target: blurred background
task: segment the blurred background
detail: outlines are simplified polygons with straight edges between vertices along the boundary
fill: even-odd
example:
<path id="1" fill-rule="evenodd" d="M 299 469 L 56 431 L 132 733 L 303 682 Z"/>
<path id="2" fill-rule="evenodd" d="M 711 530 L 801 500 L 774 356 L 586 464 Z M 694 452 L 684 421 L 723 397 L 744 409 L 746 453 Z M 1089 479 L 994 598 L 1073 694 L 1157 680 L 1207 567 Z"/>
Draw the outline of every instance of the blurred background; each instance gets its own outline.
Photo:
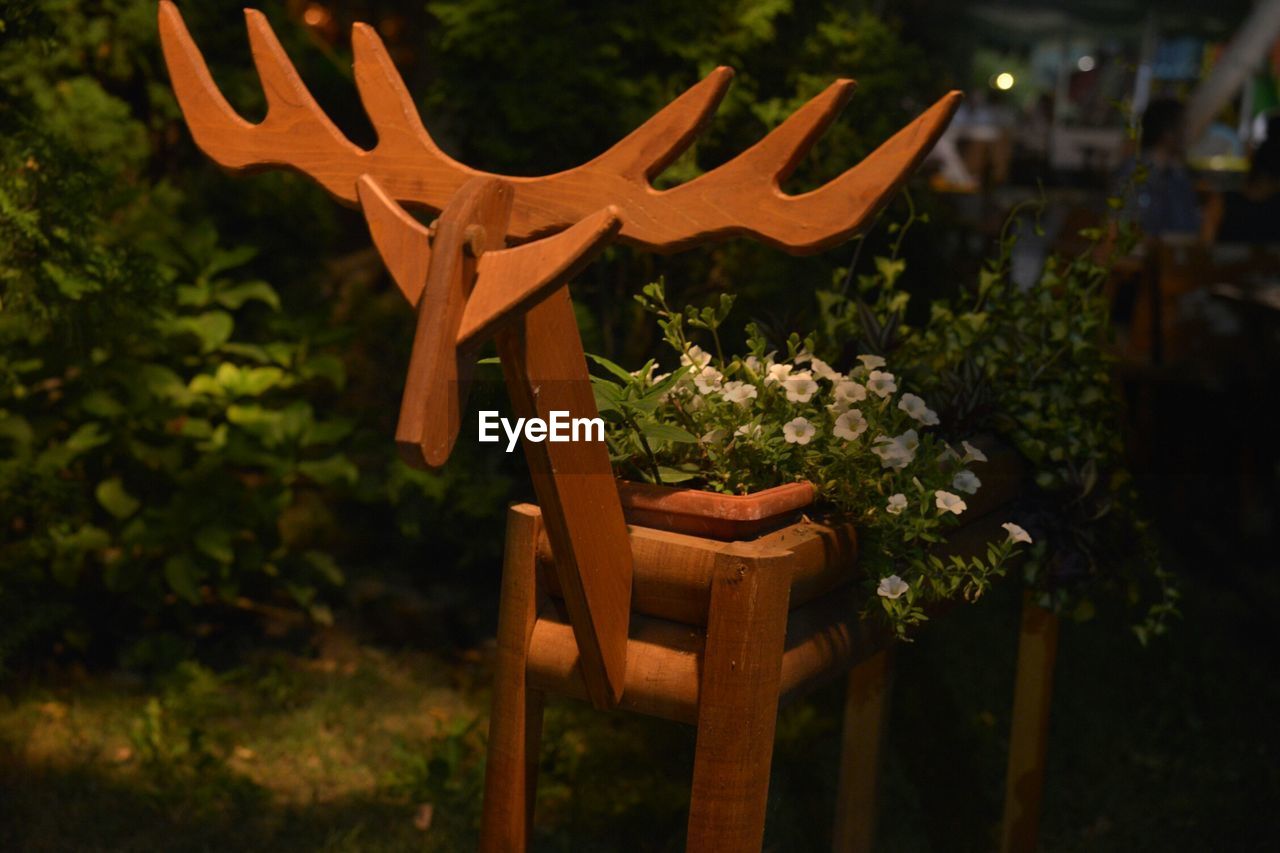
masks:
<path id="1" fill-rule="evenodd" d="M 532 496 L 521 456 L 482 452 L 465 439 L 442 474 L 415 473 L 396 462 L 391 438 L 414 324 L 356 212 L 337 206 L 306 178 L 275 172 L 231 179 L 195 148 L 171 94 L 157 42 L 154 0 L 3 0 L 0 8 L 0 850 L 467 850 L 475 845 L 505 506 Z M 1126 399 L 1130 458 L 1167 567 L 1183 581 L 1182 616 L 1170 635 L 1142 648 L 1117 606 L 1076 613 L 1062 633 L 1041 841 L 1044 850 L 1271 850 L 1280 844 L 1275 665 L 1277 459 L 1274 422 L 1280 288 L 1280 1 L 1092 0 L 1050 2 L 727 0 L 666 2 L 264 0 L 260 5 L 321 106 L 358 145 L 375 141 L 350 74 L 350 23 L 365 20 L 381 33 L 434 138 L 453 156 L 480 169 L 525 176 L 569 168 L 603 150 L 720 63 L 735 67 L 735 82 L 707 135 L 658 180 L 674 185 L 731 158 L 840 75 L 856 77 L 859 91 L 787 188 L 797 192 L 837 176 L 950 88 L 967 93 L 960 113 L 907 189 L 914 209 L 927 214 L 901 241 L 913 311 L 975 282 L 1015 207 L 1035 201 L 1039 216 L 1015 223 L 1014 280 L 1033 282 L 1052 253 L 1078 253 L 1115 208 L 1141 223 L 1146 237 L 1110 274 L 1116 380 Z M 879 835 L 884 850 L 987 851 L 999 816 L 1019 597 L 1007 588 L 929 628 L 900 654 Z M 539 850 L 670 850 L 682 844 L 693 731 L 562 703 L 549 708 L 539 796 Z M 775 338 L 816 326 L 816 292 L 883 250 L 908 208 L 900 197 L 861 241 L 801 260 L 743 241 L 665 258 L 613 247 L 572 285 L 587 348 L 634 368 L 661 350 L 656 328 L 630 297 L 662 275 L 673 303 L 703 304 L 722 291 Z M 837 686 L 783 712 L 771 794 L 768 850 L 818 850 L 829 846 L 841 690 Z M 207 0 L 180 8 L 221 89 L 248 120 L 266 112 L 237 3 Z M 502 407 L 501 385 L 488 383 L 471 405 Z M 1137 170 L 1145 180 L 1108 202 Z"/>

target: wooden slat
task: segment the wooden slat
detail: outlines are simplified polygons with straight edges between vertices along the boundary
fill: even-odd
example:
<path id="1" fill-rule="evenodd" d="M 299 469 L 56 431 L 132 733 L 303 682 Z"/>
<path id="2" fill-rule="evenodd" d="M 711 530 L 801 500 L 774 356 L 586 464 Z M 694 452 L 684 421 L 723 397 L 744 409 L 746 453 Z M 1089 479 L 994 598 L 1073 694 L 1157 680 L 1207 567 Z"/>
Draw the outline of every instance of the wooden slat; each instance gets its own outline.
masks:
<path id="1" fill-rule="evenodd" d="M 483 816 L 479 849 L 485 853 L 518 853 L 527 849 L 530 840 L 536 787 L 543 700 L 543 693 L 529 687 L 527 673 L 527 654 L 533 630 L 537 603 L 535 553 L 541 518 L 535 507 L 525 505 L 512 507 L 508 514 L 494 687 L 487 748 Z"/>
<path id="2" fill-rule="evenodd" d="M 625 685 L 619 708 L 686 723 L 695 723 L 699 701 L 701 661 L 705 646 L 706 630 L 673 621 L 637 616 L 632 620 Z M 780 673 L 780 691 L 783 701 L 799 695 L 819 681 L 840 672 L 883 647 L 890 638 L 866 628 L 858 618 L 859 607 L 852 587 L 843 592 L 790 611 Z M 585 700 L 589 698 L 578 669 L 578 651 L 568 621 L 555 605 L 547 604 L 541 609 L 533 631 L 529 656 L 529 683 L 539 690 Z"/>
<path id="3" fill-rule="evenodd" d="M 589 263 L 618 230 L 619 222 L 616 208 L 610 206 L 599 211 L 557 235 L 515 248 L 485 253 L 479 260 L 475 285 L 468 299 L 457 336 L 457 347 L 465 349 L 485 341 L 503 324 L 511 323 L 557 288 L 562 287 Z"/>
<path id="4" fill-rule="evenodd" d="M 752 853 L 762 847 L 788 611 L 790 581 L 781 567 L 790 557 L 784 551 L 763 559 L 751 548 L 721 551 L 713 581 L 707 638 L 702 662 L 695 756 L 686 849 L 692 853 Z"/>
<path id="5" fill-rule="evenodd" d="M 631 613 L 632 555 L 627 546 L 628 536 L 605 442 L 572 442 L 524 441 L 523 445 L 554 557 L 554 573 L 568 609 L 583 658 L 583 670 L 593 705 L 599 708 L 611 708 L 620 698 L 625 678 L 628 625 Z M 572 417 L 592 418 L 598 415 L 568 288 L 561 288 L 524 314 L 515 326 L 499 332 L 497 340 L 503 372 L 517 416 L 549 420 L 553 411 L 568 411 Z"/>
<path id="6" fill-rule="evenodd" d="M 718 555 L 731 547 L 740 547 L 745 543 L 725 543 L 688 535 L 634 526 L 629 526 L 634 560 L 633 609 L 636 613 L 705 627 L 709 605 L 712 576 Z M 798 606 L 848 580 L 857 567 L 857 535 L 852 524 L 824 524 L 802 522 L 752 541 L 749 545 L 763 553 L 779 550 L 790 551 L 791 559 L 777 570 L 789 573 L 793 587 L 792 602 Z M 538 556 L 552 596 L 562 597 L 551 570 L 554 564 L 549 540 L 542 540 Z"/>
<path id="7" fill-rule="evenodd" d="M 705 643 L 705 631 L 665 620 L 636 617 L 632 620 L 624 687 L 618 708 L 689 724 L 696 722 L 699 689 L 700 662 Z M 565 618 L 548 605 L 540 612 L 532 633 L 529 657 L 529 681 L 537 690 L 589 701 L 589 696 L 581 676 L 578 648 L 572 629 Z"/>

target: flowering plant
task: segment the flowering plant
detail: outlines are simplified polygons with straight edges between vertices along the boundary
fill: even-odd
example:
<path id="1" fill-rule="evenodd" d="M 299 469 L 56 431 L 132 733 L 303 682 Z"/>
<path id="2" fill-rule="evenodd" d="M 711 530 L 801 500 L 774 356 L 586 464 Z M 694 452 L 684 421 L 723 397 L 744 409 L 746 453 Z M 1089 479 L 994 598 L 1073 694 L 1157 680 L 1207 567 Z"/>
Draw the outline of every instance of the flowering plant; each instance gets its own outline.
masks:
<path id="1" fill-rule="evenodd" d="M 940 420 L 922 397 L 905 389 L 883 357 L 863 354 L 848 372 L 840 372 L 813 354 L 814 338 L 789 337 L 784 355 L 770 349 L 754 324 L 746 328 L 747 354 L 725 356 L 718 331 L 732 307 L 732 297 L 723 295 L 718 306 L 677 312 L 667 304 L 661 282 L 646 287 L 639 301 L 657 316 L 665 340 L 679 357 L 680 368 L 659 376 L 655 360 L 631 373 L 603 358 L 593 357 L 612 377 L 592 380 L 613 459 L 620 473 L 657 483 L 697 481 L 703 488 L 739 494 L 791 481 L 808 480 L 817 486 L 820 499 L 858 523 L 868 586 L 898 634 L 925 619 L 925 604 L 959 596 L 974 600 L 1030 537 L 1014 524 L 1006 525 L 1006 536 L 989 544 L 983 556 L 942 558 L 934 547 L 967 510 L 966 498 L 979 491 L 983 451 L 964 440 L 955 448 L 932 430 Z M 690 341 L 690 329 L 702 329 L 711 340 L 714 354 Z"/>
<path id="2" fill-rule="evenodd" d="M 1176 613 L 1179 590 L 1170 573 L 1161 567 L 1156 546 L 1141 513 L 1136 489 L 1124 463 L 1123 404 L 1113 383 L 1108 341 L 1110 305 L 1106 290 L 1111 258 L 1130 250 L 1135 236 L 1125 223 L 1080 232 L 1087 245 L 1074 257 L 1051 256 L 1036 279 L 1021 286 L 1012 279 L 1012 260 L 1021 208 L 1011 213 L 996 254 L 982 267 L 974 287 L 962 288 L 950 298 L 932 300 L 926 320 L 916 325 L 908 321 L 909 293 L 901 283 L 907 262 L 896 255 L 904 233 L 915 223 L 928 221 L 909 206 L 908 219 L 889 228 L 897 236 L 889 257 L 875 257 L 872 268 L 855 276 L 853 267 L 839 276 L 833 289 L 817 293 L 822 326 L 817 352 L 831 356 L 850 345 L 894 359 L 900 374 L 933 400 L 948 428 L 962 433 L 996 433 L 1033 466 L 1036 489 L 1021 500 L 1018 518 L 1034 531 L 1036 540 L 1021 568 L 1040 605 L 1084 619 L 1093 614 L 1095 594 L 1109 588 L 1139 609 L 1133 629 L 1140 642 L 1163 633 Z"/>

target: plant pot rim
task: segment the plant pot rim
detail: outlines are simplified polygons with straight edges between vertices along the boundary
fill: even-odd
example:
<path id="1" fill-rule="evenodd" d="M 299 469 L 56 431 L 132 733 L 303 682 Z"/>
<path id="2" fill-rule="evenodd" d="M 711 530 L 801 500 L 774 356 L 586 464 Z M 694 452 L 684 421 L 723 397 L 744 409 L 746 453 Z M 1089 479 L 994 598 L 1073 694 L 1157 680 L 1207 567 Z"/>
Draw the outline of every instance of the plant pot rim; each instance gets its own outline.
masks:
<path id="1" fill-rule="evenodd" d="M 790 522 L 802 509 L 813 504 L 817 496 L 817 489 L 812 483 L 805 481 L 786 483 L 744 495 L 729 494 L 693 488 L 652 484 L 618 479 L 618 489 L 624 513 L 628 523 L 726 540 L 750 539 Z"/>

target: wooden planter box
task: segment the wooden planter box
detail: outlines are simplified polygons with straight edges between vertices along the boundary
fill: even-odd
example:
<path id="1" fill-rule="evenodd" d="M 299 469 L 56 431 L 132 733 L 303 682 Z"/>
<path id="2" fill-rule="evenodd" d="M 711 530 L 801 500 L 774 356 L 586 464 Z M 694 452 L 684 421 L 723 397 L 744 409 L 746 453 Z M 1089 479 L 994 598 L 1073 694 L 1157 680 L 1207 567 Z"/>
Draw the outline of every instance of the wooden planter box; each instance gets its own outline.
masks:
<path id="1" fill-rule="evenodd" d="M 625 518 L 629 524 L 727 541 L 752 539 L 796 520 L 801 512 L 813 503 L 817 495 L 816 487 L 807 482 L 789 483 L 745 495 L 734 495 L 717 492 L 619 480 L 619 492 Z"/>

